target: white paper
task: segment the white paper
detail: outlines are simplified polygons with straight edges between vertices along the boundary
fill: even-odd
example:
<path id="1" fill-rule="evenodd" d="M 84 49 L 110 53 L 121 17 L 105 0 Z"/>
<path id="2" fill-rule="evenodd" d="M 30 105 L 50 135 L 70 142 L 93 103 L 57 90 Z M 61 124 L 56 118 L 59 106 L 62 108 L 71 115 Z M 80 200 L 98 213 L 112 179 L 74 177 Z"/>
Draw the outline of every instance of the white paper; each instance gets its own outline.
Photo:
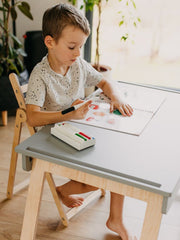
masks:
<path id="1" fill-rule="evenodd" d="M 92 99 L 92 103 L 89 108 L 90 108 L 84 120 L 74 120 L 77 122 L 94 126 L 108 129 L 125 133 L 136 135 L 140 135 L 149 122 L 165 100 L 165 94 L 160 91 L 155 91 L 154 89 L 134 86 L 135 85 L 130 85 L 123 83 L 118 83 L 119 92 L 121 97 L 129 104 L 133 107 L 134 111 L 132 116 L 128 117 L 128 116 L 125 117 L 121 115 L 117 115 L 113 113 L 110 113 L 110 100 L 103 94 L 101 90 L 98 90 L 88 97 Z"/>

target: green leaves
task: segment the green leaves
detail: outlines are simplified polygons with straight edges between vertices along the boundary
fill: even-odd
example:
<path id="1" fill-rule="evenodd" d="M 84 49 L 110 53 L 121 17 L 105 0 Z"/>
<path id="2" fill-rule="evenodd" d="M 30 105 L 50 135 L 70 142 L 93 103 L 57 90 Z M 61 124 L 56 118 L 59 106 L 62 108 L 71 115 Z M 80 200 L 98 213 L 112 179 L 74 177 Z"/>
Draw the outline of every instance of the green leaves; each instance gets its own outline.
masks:
<path id="1" fill-rule="evenodd" d="M 0 11 L 7 11 L 5 8 L 1 7 L 0 6 Z"/>
<path id="2" fill-rule="evenodd" d="M 2 0 L 2 4 L 5 8 L 9 9 L 10 5 L 9 6 L 8 0 L 4 0 L 3 2 Z"/>
<path id="3" fill-rule="evenodd" d="M 14 43 L 15 44 L 19 47 L 22 47 L 22 43 L 21 42 L 14 34 L 10 33 L 9 34 L 12 39 Z"/>
<path id="4" fill-rule="evenodd" d="M 134 29 L 138 27 L 139 22 L 141 22 L 141 20 L 136 14 L 136 5 L 134 0 L 119 0 L 120 3 L 121 1 L 121 11 L 118 12 L 119 16 L 120 14 L 119 27 L 121 27 L 121 41 L 127 42 L 126 41 L 129 39 L 131 39 L 131 42 L 133 42 L 132 38 L 133 34 L 133 27 Z"/>
<path id="5" fill-rule="evenodd" d="M 124 24 L 124 20 L 123 20 L 119 22 L 119 26 L 123 25 Z"/>
<path id="6" fill-rule="evenodd" d="M 133 4 L 134 9 L 136 9 L 136 5 L 134 1 L 135 0 L 131 0 L 132 6 Z"/>
<path id="7" fill-rule="evenodd" d="M 17 50 L 17 54 L 22 56 L 25 57 L 27 56 L 26 52 L 22 49 L 24 48 L 18 48 Z"/>
<path id="8" fill-rule="evenodd" d="M 93 11 L 94 6 L 99 4 L 103 1 L 101 0 L 83 0 L 83 4 L 80 6 L 80 10 L 81 9 L 85 7 L 86 11 Z M 74 5 L 76 5 L 77 1 L 78 0 L 67 0 Z M 105 1 L 108 2 L 108 0 Z"/>
<path id="9" fill-rule="evenodd" d="M 126 33 L 125 35 L 121 37 L 121 41 L 122 40 L 125 42 L 128 38 L 128 34 Z"/>
<path id="10" fill-rule="evenodd" d="M 69 2 L 70 2 L 74 5 L 76 5 L 76 0 L 69 0 Z"/>
<path id="11" fill-rule="evenodd" d="M 17 13 L 14 7 L 11 7 L 11 16 L 14 21 L 15 21 L 17 17 Z"/>
<path id="12" fill-rule="evenodd" d="M 32 20 L 33 20 L 33 17 L 30 11 L 30 7 L 28 3 L 26 2 L 20 2 L 22 3 L 18 5 L 19 10 L 27 17 Z"/>
<path id="13" fill-rule="evenodd" d="M 19 71 L 16 65 L 12 59 L 7 59 L 8 66 L 10 70 L 11 71 L 15 71 L 19 76 Z"/>
<path id="14" fill-rule="evenodd" d="M 23 57 L 27 55 L 23 50 L 23 46 L 19 39 L 9 31 L 11 31 L 11 23 L 10 19 L 15 20 L 17 19 L 18 15 L 17 8 L 27 17 L 33 21 L 33 17 L 30 10 L 30 6 L 28 2 L 24 1 L 15 1 L 14 5 L 13 6 L 11 0 L 0 0 L 0 76 L 3 74 L 9 74 L 9 72 L 14 71 L 18 74 L 20 73 L 18 72 L 23 70 L 23 64 L 21 60 L 22 55 Z"/>

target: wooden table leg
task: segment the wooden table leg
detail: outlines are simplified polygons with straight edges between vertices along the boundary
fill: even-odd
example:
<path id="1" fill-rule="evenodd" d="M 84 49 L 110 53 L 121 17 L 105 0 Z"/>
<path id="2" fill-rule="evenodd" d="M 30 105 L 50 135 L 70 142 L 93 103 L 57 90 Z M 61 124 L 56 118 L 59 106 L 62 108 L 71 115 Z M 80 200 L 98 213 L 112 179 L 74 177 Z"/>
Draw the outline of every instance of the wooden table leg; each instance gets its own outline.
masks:
<path id="1" fill-rule="evenodd" d="M 140 240 L 157 240 L 161 223 L 162 215 L 162 205 L 163 197 L 160 195 L 152 193 L 149 193 L 150 195 L 147 205 L 144 221 L 143 227 Z"/>
<path id="2" fill-rule="evenodd" d="M 34 159 L 33 162 L 33 168 L 31 173 L 30 182 L 28 193 L 27 197 L 25 210 L 23 224 L 22 229 L 21 236 L 20 240 L 33 240 L 35 239 L 37 224 L 38 215 L 41 201 L 42 192 L 44 184 L 45 174 L 45 170 L 43 165 L 43 161 L 42 161 L 38 159 Z"/>

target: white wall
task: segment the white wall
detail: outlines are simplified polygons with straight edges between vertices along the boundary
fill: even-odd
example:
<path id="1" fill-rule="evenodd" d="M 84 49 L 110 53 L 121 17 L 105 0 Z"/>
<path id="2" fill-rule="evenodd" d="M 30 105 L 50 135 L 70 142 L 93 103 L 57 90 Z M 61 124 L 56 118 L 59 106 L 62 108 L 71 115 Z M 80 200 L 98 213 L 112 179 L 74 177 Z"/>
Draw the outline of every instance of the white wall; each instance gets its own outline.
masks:
<path id="1" fill-rule="evenodd" d="M 66 3 L 69 1 L 67 0 L 38 0 L 40 1 L 34 0 L 26 0 L 30 5 L 32 14 L 34 19 L 33 21 L 29 19 L 25 16 L 19 11 L 18 12 L 18 17 L 16 21 L 16 25 L 17 33 L 18 38 L 20 39 L 22 43 L 24 42 L 23 37 L 26 31 L 41 30 L 42 28 L 42 17 L 46 9 L 55 5 L 59 3 Z"/>

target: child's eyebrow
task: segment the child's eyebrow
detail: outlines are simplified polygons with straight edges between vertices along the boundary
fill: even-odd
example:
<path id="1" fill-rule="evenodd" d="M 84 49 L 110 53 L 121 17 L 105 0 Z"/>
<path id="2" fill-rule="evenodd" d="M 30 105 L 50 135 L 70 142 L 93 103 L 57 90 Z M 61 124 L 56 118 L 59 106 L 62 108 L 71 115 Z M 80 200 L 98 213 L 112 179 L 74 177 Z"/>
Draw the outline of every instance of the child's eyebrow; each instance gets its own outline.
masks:
<path id="1" fill-rule="evenodd" d="M 73 44 L 76 44 L 78 42 L 71 42 L 73 41 L 67 43 Z"/>

